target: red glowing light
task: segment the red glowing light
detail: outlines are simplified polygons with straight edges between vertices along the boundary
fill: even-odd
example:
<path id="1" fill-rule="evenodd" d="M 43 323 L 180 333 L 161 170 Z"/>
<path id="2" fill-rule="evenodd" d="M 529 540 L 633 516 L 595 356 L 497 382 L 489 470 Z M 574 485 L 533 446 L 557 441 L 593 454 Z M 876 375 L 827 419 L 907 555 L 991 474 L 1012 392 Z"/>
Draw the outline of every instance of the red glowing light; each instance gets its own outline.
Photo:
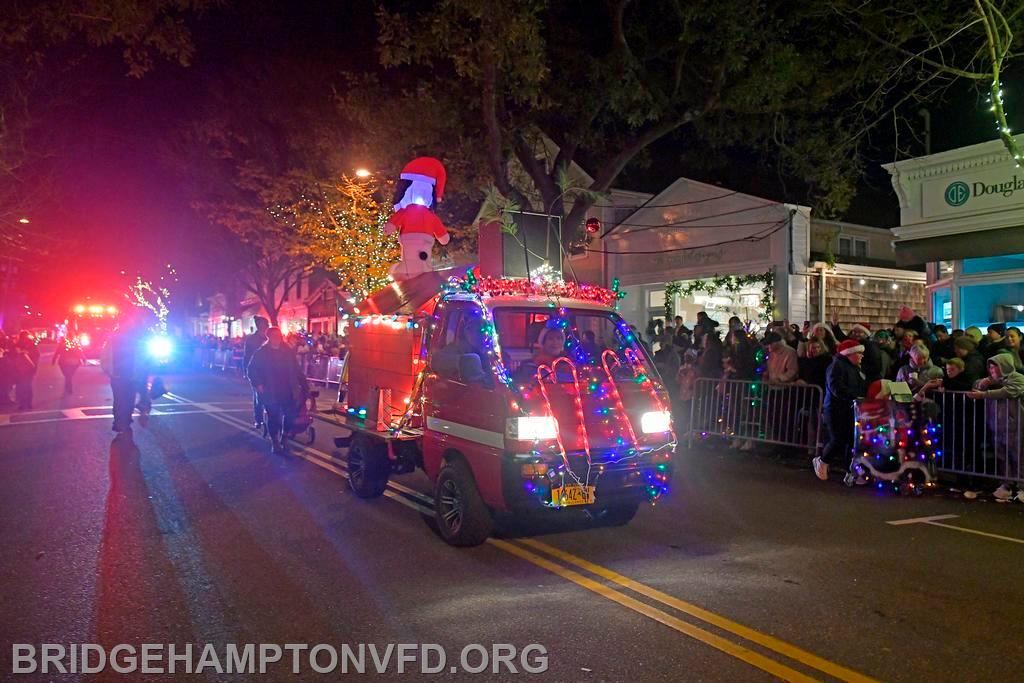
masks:
<path id="1" fill-rule="evenodd" d="M 588 234 L 595 234 L 599 231 L 601 227 L 601 223 L 599 219 L 595 217 L 591 217 L 586 220 L 585 226 Z"/>

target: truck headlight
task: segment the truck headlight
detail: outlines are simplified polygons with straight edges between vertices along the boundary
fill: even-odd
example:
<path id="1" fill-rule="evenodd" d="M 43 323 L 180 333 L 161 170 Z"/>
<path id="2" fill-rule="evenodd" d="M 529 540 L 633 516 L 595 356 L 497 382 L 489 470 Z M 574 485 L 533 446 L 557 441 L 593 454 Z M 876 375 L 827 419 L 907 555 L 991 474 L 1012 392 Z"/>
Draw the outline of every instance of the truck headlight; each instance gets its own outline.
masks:
<path id="1" fill-rule="evenodd" d="M 644 434 L 662 433 L 671 431 L 671 414 L 667 411 L 650 411 L 644 413 L 641 418 L 641 429 Z"/>
<path id="2" fill-rule="evenodd" d="M 521 441 L 548 440 L 557 438 L 557 424 L 553 416 L 530 416 L 524 417 L 508 418 L 506 429 L 506 436 L 511 439 Z"/>

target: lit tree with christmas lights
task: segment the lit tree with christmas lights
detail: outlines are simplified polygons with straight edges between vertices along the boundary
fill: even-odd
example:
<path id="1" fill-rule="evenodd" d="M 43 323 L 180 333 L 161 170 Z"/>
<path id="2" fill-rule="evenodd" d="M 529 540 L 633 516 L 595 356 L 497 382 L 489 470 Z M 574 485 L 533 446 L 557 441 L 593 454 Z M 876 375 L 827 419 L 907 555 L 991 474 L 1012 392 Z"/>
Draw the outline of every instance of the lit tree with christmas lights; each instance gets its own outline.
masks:
<path id="1" fill-rule="evenodd" d="M 398 242 L 395 235 L 385 235 L 384 228 L 390 214 L 390 206 L 378 198 L 379 188 L 372 178 L 354 178 L 344 175 L 332 186 L 317 186 L 316 191 L 302 196 L 299 201 L 286 209 L 275 209 L 274 213 L 280 219 L 293 221 L 299 236 L 306 240 L 306 252 L 313 262 L 338 274 L 342 287 L 354 293 L 368 294 L 389 282 L 388 270 L 399 258 Z"/>

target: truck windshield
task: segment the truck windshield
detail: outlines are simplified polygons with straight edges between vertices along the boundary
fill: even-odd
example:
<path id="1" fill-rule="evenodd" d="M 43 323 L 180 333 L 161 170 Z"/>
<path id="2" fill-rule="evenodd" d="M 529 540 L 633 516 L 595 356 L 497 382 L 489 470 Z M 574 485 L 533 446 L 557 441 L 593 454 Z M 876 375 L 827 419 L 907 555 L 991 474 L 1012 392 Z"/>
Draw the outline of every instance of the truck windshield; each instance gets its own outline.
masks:
<path id="1" fill-rule="evenodd" d="M 550 366 L 557 358 L 566 358 L 578 368 L 586 366 L 599 367 L 607 350 L 611 350 L 622 365 L 620 371 L 632 373 L 630 366 L 630 356 L 639 365 L 638 369 L 650 375 L 652 366 L 645 351 L 625 322 L 616 314 L 609 312 L 562 308 L 550 310 L 503 308 L 494 309 L 494 318 L 504 364 L 517 382 L 527 381 L 534 377 L 538 367 L 542 365 Z M 571 381 L 568 370 L 564 364 L 559 364 L 559 381 Z M 617 366 L 613 359 L 608 357 L 609 365 Z"/>

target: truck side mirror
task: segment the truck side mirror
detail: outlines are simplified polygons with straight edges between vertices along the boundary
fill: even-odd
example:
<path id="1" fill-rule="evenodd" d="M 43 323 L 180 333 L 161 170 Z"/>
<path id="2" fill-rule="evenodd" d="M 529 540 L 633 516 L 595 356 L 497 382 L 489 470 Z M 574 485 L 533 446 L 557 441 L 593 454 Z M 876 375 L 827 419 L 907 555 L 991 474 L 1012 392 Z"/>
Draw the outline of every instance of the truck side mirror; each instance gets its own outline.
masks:
<path id="1" fill-rule="evenodd" d="M 464 354 L 459 357 L 458 372 L 459 380 L 464 383 L 486 385 L 488 377 L 483 368 L 481 359 L 479 355 L 474 353 Z"/>

